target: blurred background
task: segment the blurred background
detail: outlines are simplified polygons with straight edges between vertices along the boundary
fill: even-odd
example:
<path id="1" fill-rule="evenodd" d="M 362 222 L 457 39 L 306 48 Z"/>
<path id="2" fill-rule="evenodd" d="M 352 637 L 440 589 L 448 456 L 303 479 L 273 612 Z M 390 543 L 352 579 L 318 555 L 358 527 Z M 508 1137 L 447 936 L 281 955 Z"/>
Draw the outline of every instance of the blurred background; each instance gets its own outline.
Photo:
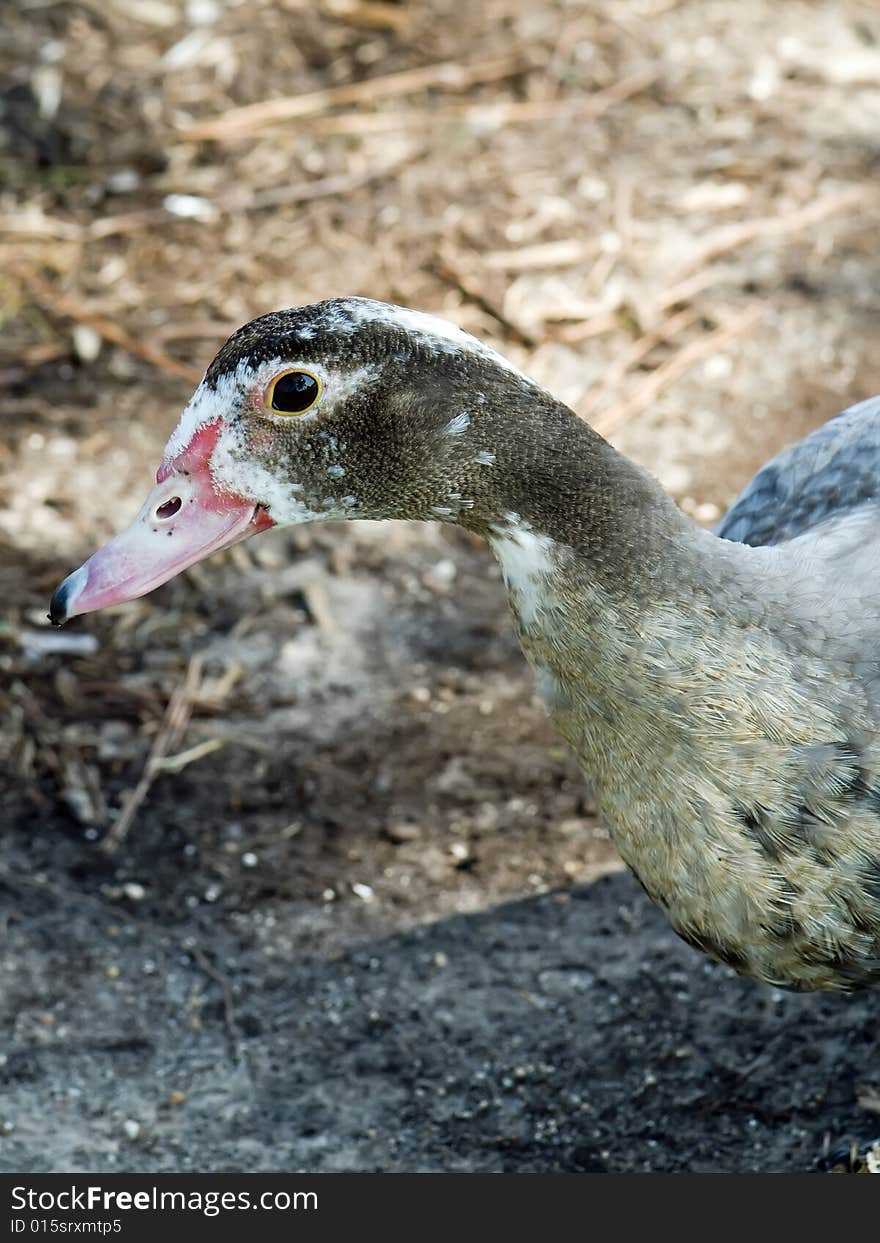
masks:
<path id="1" fill-rule="evenodd" d="M 215 557 L 144 600 L 53 633 L 44 618 L 53 585 L 137 511 L 178 414 L 215 350 L 237 325 L 265 311 L 342 294 L 366 295 L 442 314 L 492 343 L 653 472 L 697 521 L 711 526 L 762 461 L 847 405 L 880 389 L 880 221 L 876 188 L 880 125 L 880 15 L 872 1 L 494 0 L 467 6 L 448 0 L 22 0 L 5 12 L 0 50 L 0 758 L 5 846 L 0 891 L 11 939 L 0 1005 L 17 1056 L 59 1056 L 36 1076 L 65 1124 L 49 1157 L 27 1125 L 32 1078 L 7 1133 L 18 1160 L 176 1168 L 144 1135 L 185 1125 L 162 1114 L 177 1079 L 121 1104 L 89 1060 L 67 1059 L 77 1013 L 114 1027 L 121 1007 L 143 1005 L 161 957 L 168 1047 L 222 1025 L 279 962 L 325 962 L 355 945 L 509 900 L 588 884 L 620 867 L 570 758 L 545 721 L 511 631 L 498 573 L 482 545 L 447 527 L 355 524 L 274 533 Z M 571 1143 L 544 1136 L 516 1168 L 570 1168 Z M 293 1157 L 229 1146 L 209 1157 L 195 1145 L 195 1158 L 270 1169 Z M 55 1088 L 80 1074 L 102 1103 L 90 1116 Z M 619 1168 L 654 1168 L 644 1148 L 625 1152 Z M 707 1162 L 742 1162 L 752 1135 L 737 1146 Z M 347 1169 L 383 1162 L 355 1146 Z M 856 1066 L 844 1110 L 859 1118 Z M 822 1145 L 815 1129 L 797 1132 L 804 1152 Z M 684 950 L 684 971 L 703 973 L 703 964 Z M 496 1168 L 485 1155 L 465 1168 Z"/>

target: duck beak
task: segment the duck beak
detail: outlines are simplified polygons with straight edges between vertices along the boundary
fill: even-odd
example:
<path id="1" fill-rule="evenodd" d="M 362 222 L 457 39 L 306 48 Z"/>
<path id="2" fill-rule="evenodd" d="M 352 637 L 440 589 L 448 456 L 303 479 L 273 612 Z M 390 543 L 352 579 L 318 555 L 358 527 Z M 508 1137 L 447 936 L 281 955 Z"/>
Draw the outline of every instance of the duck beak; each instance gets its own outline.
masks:
<path id="1" fill-rule="evenodd" d="M 260 503 L 217 488 L 211 477 L 210 458 L 223 426 L 219 420 L 200 428 L 184 451 L 162 465 L 157 474 L 157 482 L 131 525 L 108 543 L 61 583 L 51 598 L 49 620 L 59 626 L 72 617 L 141 597 L 217 550 L 229 547 L 275 524 Z"/>

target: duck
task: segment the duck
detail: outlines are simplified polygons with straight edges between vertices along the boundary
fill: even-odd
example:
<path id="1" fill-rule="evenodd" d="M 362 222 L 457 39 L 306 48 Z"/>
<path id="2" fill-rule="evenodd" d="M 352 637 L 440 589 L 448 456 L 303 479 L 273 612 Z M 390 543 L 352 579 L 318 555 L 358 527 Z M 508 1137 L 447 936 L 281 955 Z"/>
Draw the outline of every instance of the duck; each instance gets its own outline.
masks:
<path id="1" fill-rule="evenodd" d="M 649 472 L 621 454 L 552 394 L 483 342 L 439 317 L 369 299 L 346 297 L 266 314 L 237 329 L 215 356 L 169 439 L 151 491 L 132 524 L 65 579 L 52 596 L 49 617 L 54 624 L 144 595 L 200 559 L 270 528 L 329 520 L 420 520 L 456 524 L 484 538 L 500 566 L 518 637 L 548 714 L 575 754 L 624 863 L 686 942 L 737 972 L 783 989 L 847 991 L 880 983 L 880 397 L 860 402 L 774 458 L 749 483 L 713 532 L 692 522 Z"/>

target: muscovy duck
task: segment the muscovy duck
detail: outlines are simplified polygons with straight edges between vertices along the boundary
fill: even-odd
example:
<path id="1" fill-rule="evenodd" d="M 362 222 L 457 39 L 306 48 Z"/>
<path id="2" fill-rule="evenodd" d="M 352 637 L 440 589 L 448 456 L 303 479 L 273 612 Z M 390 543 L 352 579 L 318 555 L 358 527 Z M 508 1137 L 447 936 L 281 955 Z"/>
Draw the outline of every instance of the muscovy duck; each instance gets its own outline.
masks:
<path id="1" fill-rule="evenodd" d="M 798 989 L 848 989 L 880 982 L 880 504 L 880 398 L 855 406 L 776 458 L 755 477 L 713 534 L 694 525 L 648 473 L 622 456 L 554 397 L 481 342 L 441 319 L 371 300 L 347 297 L 262 316 L 239 329 L 215 356 L 168 444 L 155 486 L 133 524 L 58 586 L 49 609 L 53 623 L 143 595 L 201 558 L 269 527 L 329 519 L 426 519 L 458 524 L 485 537 L 501 566 L 521 643 L 551 717 L 577 754 L 621 855 L 682 937 L 711 956 L 763 981 Z"/>

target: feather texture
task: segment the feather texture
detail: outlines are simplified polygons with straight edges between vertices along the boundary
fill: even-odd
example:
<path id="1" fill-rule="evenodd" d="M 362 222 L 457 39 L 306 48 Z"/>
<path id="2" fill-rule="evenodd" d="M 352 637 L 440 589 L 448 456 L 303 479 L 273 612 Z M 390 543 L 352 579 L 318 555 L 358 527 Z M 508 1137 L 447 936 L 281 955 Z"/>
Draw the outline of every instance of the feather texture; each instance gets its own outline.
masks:
<path id="1" fill-rule="evenodd" d="M 827 522 L 869 505 L 880 509 L 880 397 L 872 397 L 845 410 L 797 443 L 784 449 L 756 473 L 718 524 L 716 534 L 725 539 L 755 546 L 781 543 L 823 526 Z"/>

